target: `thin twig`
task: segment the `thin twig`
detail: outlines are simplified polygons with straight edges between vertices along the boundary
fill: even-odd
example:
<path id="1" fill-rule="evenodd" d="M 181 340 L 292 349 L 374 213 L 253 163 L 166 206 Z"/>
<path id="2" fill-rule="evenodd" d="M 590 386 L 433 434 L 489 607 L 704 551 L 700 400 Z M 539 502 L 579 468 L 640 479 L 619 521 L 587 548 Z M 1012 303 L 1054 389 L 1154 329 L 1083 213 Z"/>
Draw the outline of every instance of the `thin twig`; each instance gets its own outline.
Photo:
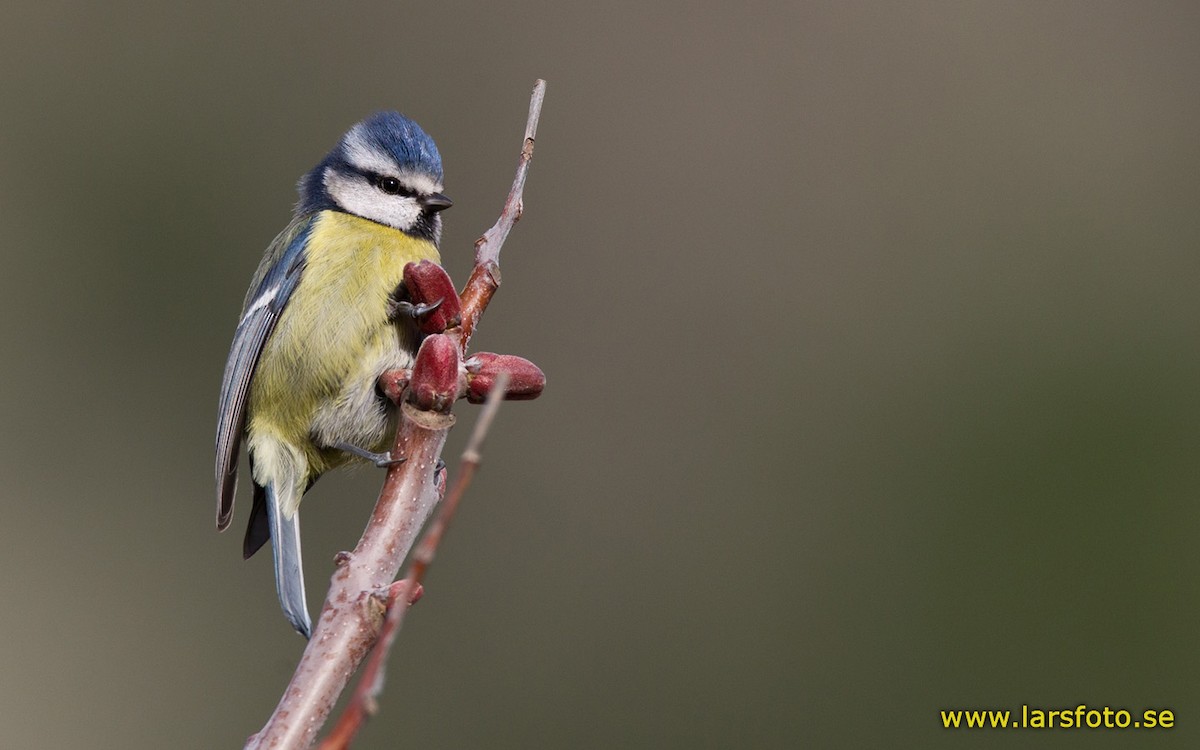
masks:
<path id="1" fill-rule="evenodd" d="M 405 597 L 411 596 L 422 584 L 426 572 L 431 563 L 449 524 L 452 520 L 462 499 L 481 463 L 481 448 L 505 394 L 509 380 L 509 373 L 501 373 L 497 378 L 460 460 L 459 472 L 453 485 L 430 526 L 422 536 L 413 553 L 410 564 Z"/>
<path id="2" fill-rule="evenodd" d="M 506 238 L 523 211 L 523 191 L 533 153 L 535 139 L 547 82 L 538 78 L 532 93 L 523 144 L 515 176 L 499 218 L 475 243 L 475 263 L 473 271 L 460 296 L 462 300 L 461 346 L 464 353 L 481 316 L 501 282 L 499 259 L 501 249 Z"/>
<path id="3" fill-rule="evenodd" d="M 406 577 L 393 585 L 384 626 L 353 697 L 331 732 L 319 746 L 319 750 L 346 750 L 369 716 L 374 715 L 384 683 L 385 664 L 395 638 L 404 620 L 408 607 L 398 604 L 419 598 L 424 577 L 453 517 L 481 462 L 481 447 L 505 393 L 509 378 L 508 373 L 501 373 L 489 395 L 461 459 L 458 475 L 452 488 L 415 548 Z"/>

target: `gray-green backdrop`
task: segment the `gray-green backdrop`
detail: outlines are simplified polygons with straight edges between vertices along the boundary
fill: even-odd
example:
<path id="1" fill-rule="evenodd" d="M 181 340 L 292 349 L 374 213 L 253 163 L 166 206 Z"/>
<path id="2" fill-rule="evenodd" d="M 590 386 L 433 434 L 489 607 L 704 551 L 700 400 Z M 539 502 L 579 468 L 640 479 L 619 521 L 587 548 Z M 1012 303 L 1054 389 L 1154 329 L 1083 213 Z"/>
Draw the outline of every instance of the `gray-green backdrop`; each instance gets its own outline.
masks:
<path id="1" fill-rule="evenodd" d="M 446 214 L 445 266 L 464 280 L 473 239 L 493 221 L 511 176 L 533 79 L 550 81 L 525 213 L 503 254 L 504 285 L 475 340 L 480 349 L 528 355 L 549 374 L 544 398 L 503 409 L 478 479 L 394 654 L 381 713 L 361 736 L 361 748 L 1196 747 L 1200 585 L 1200 13 L 1194 3 L 805 3 L 70 2 L 16 0 L 4 9 L 0 35 L 0 722 L 5 746 L 17 748 L 232 748 L 262 725 L 302 648 L 276 606 L 269 560 L 240 561 L 240 534 L 213 531 L 212 440 L 219 378 L 243 293 L 262 249 L 287 220 L 296 182 L 353 122 L 380 108 L 400 108 L 438 139 L 455 208 Z M 1019 707 L 1172 708 L 1177 729 L 1143 733 L 943 731 L 939 709 Z M 354 544 L 381 477 L 367 470 L 322 481 L 303 506 L 310 597 L 319 600 L 335 552 Z"/>

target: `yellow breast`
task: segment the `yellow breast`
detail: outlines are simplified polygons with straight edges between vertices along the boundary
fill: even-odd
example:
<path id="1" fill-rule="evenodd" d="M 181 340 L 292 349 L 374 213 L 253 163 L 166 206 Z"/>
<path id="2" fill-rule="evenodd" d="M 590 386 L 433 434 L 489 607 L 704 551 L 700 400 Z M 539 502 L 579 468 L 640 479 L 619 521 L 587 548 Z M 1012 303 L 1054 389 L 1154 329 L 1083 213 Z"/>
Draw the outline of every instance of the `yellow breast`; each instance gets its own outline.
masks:
<path id="1" fill-rule="evenodd" d="M 411 326 L 395 325 L 389 318 L 389 299 L 402 280 L 405 264 L 424 259 L 439 261 L 438 249 L 432 243 L 345 213 L 325 211 L 318 217 L 307 242 L 305 267 L 300 281 L 265 346 L 251 386 L 249 412 L 251 432 L 267 432 L 309 453 L 309 435 L 320 431 L 351 443 L 376 434 L 384 425 L 373 426 L 356 435 L 364 403 L 351 403 L 369 397 L 380 368 L 400 365 L 408 360 L 413 344 Z"/>

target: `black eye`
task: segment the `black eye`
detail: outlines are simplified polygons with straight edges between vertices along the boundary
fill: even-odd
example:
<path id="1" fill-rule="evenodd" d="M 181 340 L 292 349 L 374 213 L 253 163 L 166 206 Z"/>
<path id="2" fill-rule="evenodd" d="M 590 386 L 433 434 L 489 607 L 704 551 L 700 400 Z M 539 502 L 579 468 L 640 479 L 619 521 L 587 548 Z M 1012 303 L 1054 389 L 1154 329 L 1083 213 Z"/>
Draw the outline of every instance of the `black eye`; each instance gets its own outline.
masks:
<path id="1" fill-rule="evenodd" d="M 381 176 L 378 180 L 378 188 L 389 195 L 396 195 L 402 193 L 402 188 L 399 180 L 393 177 Z"/>

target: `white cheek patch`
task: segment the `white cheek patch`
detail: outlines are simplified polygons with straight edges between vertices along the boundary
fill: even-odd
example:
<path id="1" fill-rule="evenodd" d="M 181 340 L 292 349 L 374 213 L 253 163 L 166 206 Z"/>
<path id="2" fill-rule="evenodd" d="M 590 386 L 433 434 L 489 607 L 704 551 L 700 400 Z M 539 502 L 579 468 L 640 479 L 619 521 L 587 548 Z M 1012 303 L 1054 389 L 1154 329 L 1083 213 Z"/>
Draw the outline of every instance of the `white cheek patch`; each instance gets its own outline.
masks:
<path id="1" fill-rule="evenodd" d="M 413 229 L 422 211 L 415 198 L 404 196 L 394 196 L 383 193 L 360 177 L 352 177 L 337 172 L 332 168 L 327 168 L 323 176 L 325 186 L 333 201 L 344 210 L 355 215 L 405 231 Z"/>

